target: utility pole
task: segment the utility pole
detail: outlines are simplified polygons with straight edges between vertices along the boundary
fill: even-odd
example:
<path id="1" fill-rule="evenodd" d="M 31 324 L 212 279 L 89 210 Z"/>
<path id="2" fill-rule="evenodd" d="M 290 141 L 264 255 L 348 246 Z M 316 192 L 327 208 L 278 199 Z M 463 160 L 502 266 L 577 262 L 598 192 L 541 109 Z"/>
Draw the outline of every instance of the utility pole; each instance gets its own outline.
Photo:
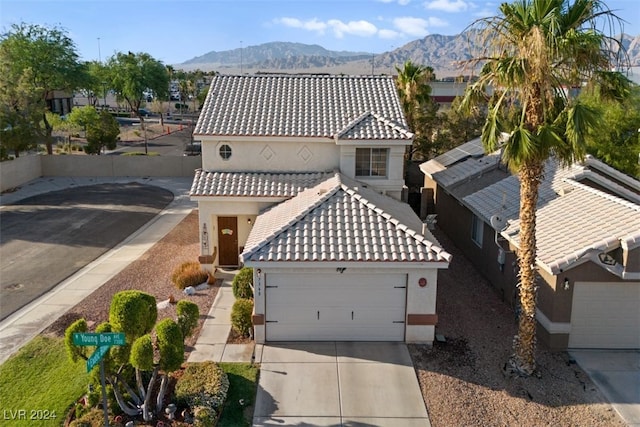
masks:
<path id="1" fill-rule="evenodd" d="M 242 39 L 240 42 L 240 48 L 241 64 L 241 71 L 240 75 L 243 75 L 243 50 Z"/>
<path id="2" fill-rule="evenodd" d="M 101 61 L 101 54 L 100 41 L 100 37 L 97 38 L 98 44 L 99 59 L 99 63 L 103 63 Z"/>

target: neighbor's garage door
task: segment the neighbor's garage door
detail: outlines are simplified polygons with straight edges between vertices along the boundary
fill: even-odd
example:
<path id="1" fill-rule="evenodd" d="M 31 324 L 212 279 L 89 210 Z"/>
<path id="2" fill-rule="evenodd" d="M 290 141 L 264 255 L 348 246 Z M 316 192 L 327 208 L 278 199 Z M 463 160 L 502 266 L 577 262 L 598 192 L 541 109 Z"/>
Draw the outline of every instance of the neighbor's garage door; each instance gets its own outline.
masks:
<path id="1" fill-rule="evenodd" d="M 333 271 L 326 274 L 268 274 L 266 278 L 266 341 L 330 341 L 334 340 L 355 341 L 404 341 L 404 327 L 406 299 L 406 274 L 350 274 L 346 270 L 342 275 Z"/>
<path id="2" fill-rule="evenodd" d="M 573 298 L 571 322 L 571 331 L 569 342 L 569 348 L 640 348 L 640 283 L 578 283 L 575 286 Z"/>

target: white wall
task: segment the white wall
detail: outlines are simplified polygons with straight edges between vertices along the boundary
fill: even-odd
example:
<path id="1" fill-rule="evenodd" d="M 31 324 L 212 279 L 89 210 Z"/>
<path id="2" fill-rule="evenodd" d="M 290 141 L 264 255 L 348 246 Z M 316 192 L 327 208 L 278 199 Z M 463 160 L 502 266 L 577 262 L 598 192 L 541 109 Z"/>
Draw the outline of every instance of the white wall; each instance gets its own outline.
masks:
<path id="1" fill-rule="evenodd" d="M 34 179 L 44 176 L 87 177 L 112 177 L 129 176 L 140 177 L 144 176 L 157 177 L 171 176 L 188 177 L 193 176 L 196 169 L 201 167 L 201 156 L 111 156 L 41 155 L 27 155 L 13 160 L 0 163 L 0 191 L 5 191 L 19 186 Z"/>
<path id="2" fill-rule="evenodd" d="M 202 136 L 202 166 L 205 171 L 267 171 L 288 172 L 331 171 L 339 168 L 339 161 L 340 151 L 333 140 L 328 138 L 309 138 L 305 140 L 288 138 L 258 138 L 251 141 L 236 139 L 220 140 Z M 223 160 L 219 154 L 220 147 L 225 144 L 232 148 L 232 156 L 227 160 Z"/>

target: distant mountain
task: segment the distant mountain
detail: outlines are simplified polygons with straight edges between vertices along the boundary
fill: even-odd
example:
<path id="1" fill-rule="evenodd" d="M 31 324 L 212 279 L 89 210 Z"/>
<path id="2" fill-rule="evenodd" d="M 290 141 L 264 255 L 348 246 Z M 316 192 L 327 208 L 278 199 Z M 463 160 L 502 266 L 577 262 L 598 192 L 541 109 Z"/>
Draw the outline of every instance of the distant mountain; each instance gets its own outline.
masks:
<path id="1" fill-rule="evenodd" d="M 309 45 L 300 43 L 282 42 L 271 42 L 255 46 L 249 46 L 221 52 L 212 51 L 184 62 L 183 64 L 215 64 L 224 66 L 245 64 L 250 65 L 263 62 L 284 60 L 281 66 L 287 67 L 296 66 L 294 64 L 286 62 L 292 58 L 306 57 L 311 58 L 350 58 L 354 59 L 360 57 L 371 56 L 370 53 L 362 52 L 330 51 L 318 45 Z"/>
<path id="2" fill-rule="evenodd" d="M 226 51 L 218 52 L 213 51 L 177 65 L 178 68 L 191 69 L 214 70 L 226 74 L 239 73 L 241 64 L 243 73 L 268 72 L 354 74 L 394 74 L 396 66 L 400 66 L 407 60 L 433 67 L 437 78 L 449 77 L 464 74 L 473 74 L 474 70 L 465 67 L 464 63 L 478 53 L 469 40 L 469 32 L 451 36 L 434 34 L 408 43 L 392 51 L 374 55 L 366 52 L 330 51 L 318 45 L 308 45 L 299 43 L 275 42 Z M 640 73 L 640 36 L 632 36 L 624 34 L 622 40 L 636 75 Z"/>

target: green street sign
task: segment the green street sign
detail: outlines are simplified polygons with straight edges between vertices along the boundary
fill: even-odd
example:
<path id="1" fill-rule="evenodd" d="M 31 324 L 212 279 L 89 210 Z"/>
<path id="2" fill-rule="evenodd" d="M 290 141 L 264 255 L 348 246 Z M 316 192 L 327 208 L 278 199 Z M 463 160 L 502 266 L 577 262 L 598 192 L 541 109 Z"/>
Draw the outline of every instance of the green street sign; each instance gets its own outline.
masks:
<path id="1" fill-rule="evenodd" d="M 110 346 L 115 345 L 120 346 L 125 345 L 125 333 L 73 333 L 73 344 L 79 346 Z"/>
<path id="2" fill-rule="evenodd" d="M 106 346 L 99 346 L 94 352 L 87 360 L 87 372 L 90 372 L 95 365 L 101 361 L 101 360 L 109 350 L 110 346 L 108 345 L 104 345 Z"/>

